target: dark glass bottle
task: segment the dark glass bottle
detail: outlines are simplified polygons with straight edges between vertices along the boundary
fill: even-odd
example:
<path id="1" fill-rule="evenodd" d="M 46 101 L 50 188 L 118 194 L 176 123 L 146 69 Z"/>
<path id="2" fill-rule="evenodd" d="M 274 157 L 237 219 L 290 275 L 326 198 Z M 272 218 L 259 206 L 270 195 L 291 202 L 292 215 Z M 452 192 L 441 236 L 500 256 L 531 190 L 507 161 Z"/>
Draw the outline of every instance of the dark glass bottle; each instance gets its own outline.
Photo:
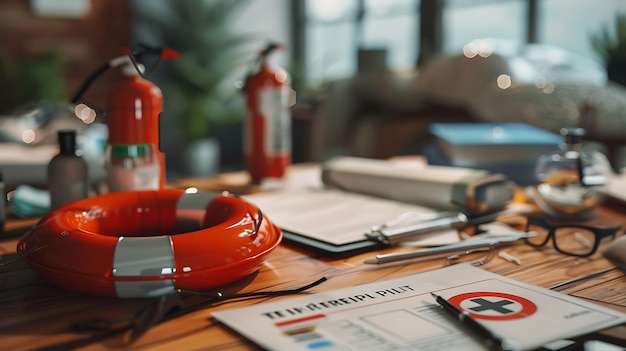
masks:
<path id="1" fill-rule="evenodd" d="M 52 158 L 48 165 L 48 188 L 50 192 L 51 200 L 51 210 L 60 206 L 79 199 L 87 197 L 88 193 L 88 172 L 87 165 L 84 159 L 76 153 L 76 132 L 73 130 L 62 130 L 58 132 L 59 153 Z"/>

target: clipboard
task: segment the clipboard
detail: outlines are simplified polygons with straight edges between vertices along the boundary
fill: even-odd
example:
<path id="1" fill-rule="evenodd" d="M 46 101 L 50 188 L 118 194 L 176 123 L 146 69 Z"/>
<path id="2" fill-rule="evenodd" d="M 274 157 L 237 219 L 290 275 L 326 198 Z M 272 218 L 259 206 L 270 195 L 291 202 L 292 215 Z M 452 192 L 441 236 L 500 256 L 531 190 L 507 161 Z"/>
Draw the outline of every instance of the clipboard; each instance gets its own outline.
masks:
<path id="1" fill-rule="evenodd" d="M 359 241 L 338 245 L 333 244 L 322 241 L 309 238 L 298 234 L 283 230 L 283 235 L 284 239 L 292 243 L 309 248 L 313 248 L 326 253 L 337 254 L 350 254 L 379 249 L 385 246 L 383 243 L 367 239 Z"/>
<path id="2" fill-rule="evenodd" d="M 242 196 L 247 200 L 262 209 L 264 214 L 283 230 L 285 240 L 300 245 L 330 253 L 336 254 L 379 249 L 386 246 L 385 242 L 366 236 L 373 226 L 378 226 L 407 213 L 437 214 L 439 211 L 426 207 L 329 188 L 307 187 L 309 188 L 292 188 Z M 424 245 L 441 245 L 459 240 L 455 230 L 453 237 L 449 234 L 436 238 L 427 234 L 423 236 L 423 240 L 431 240 Z"/>

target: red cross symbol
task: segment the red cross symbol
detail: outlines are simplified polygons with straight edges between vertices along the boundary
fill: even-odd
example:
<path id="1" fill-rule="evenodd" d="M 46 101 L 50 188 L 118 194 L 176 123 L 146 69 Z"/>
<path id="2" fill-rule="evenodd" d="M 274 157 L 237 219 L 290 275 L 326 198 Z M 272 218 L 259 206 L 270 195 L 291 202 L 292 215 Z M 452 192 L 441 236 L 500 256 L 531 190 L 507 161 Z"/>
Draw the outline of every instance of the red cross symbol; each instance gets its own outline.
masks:
<path id="1" fill-rule="evenodd" d="M 511 320 L 524 318 L 533 314 L 537 311 L 537 307 L 534 303 L 527 299 L 519 296 L 500 292 L 472 292 L 455 295 L 447 300 L 459 308 L 468 312 L 472 318 L 488 320 Z"/>

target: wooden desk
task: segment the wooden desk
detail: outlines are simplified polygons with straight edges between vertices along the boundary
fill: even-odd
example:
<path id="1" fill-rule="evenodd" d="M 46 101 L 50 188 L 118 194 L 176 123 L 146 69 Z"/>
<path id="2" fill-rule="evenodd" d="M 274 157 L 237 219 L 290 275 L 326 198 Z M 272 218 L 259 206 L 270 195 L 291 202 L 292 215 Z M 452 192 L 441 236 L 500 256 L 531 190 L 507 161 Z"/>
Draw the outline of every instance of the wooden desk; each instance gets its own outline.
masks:
<path id="1" fill-rule="evenodd" d="M 126 300 L 98 298 L 76 294 L 53 286 L 37 277 L 24 262 L 19 261 L 0 270 L 0 348 L 4 350 L 60 350 L 73 349 L 106 350 L 116 349 L 149 350 L 197 349 L 218 350 L 252 350 L 258 348 L 211 318 L 211 313 L 217 310 L 274 300 L 282 297 L 264 298 L 242 301 L 222 302 L 156 325 L 131 344 L 126 343 L 127 334 L 103 332 L 74 332 L 67 328 L 73 323 L 99 317 L 116 322 L 128 321 L 140 309 L 152 301 L 148 299 L 132 299 Z M 399 277 L 440 267 L 444 264 L 439 261 L 415 264 L 393 264 L 382 266 L 363 265 L 363 260 L 372 256 L 372 252 L 346 257 L 333 257 L 312 252 L 285 243 L 276 249 L 258 272 L 242 281 L 224 287 L 221 291 L 229 293 L 286 289 L 300 287 L 325 276 L 328 280 L 310 291 L 323 291 L 369 282 Z M 536 250 L 524 244 L 502 248 L 522 260 L 522 265 L 516 265 L 497 257 L 482 267 L 487 270 L 540 286 L 546 287 L 612 266 L 599 252 L 590 258 L 574 258 L 555 253 Z M 561 292 L 580 297 L 626 313 L 626 277 L 622 271 L 614 270 L 600 276 L 567 286 Z M 202 189 L 228 190 L 237 193 L 259 191 L 256 187 L 249 186 L 247 176 L 241 173 L 233 173 L 209 179 L 189 179 L 172 183 L 177 187 L 196 186 Z M 34 220 L 9 219 L 0 238 L 0 252 L 3 261 L 16 257 L 15 246 L 19 236 L 34 224 Z M 606 206 L 598 210 L 599 215 L 626 225 L 625 208 Z M 622 326 L 609 331 L 608 335 L 626 335 Z M 198 302 L 197 298 L 187 298 L 183 303 Z M 382 252 L 398 251 L 402 249 L 390 247 Z"/>

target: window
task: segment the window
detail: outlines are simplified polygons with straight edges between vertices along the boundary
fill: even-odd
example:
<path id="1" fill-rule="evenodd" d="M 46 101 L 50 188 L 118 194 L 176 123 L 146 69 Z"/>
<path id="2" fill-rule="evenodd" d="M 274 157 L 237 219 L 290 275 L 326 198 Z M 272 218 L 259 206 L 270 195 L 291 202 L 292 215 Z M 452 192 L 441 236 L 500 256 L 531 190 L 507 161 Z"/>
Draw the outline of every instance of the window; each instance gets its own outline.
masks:
<path id="1" fill-rule="evenodd" d="M 356 24 L 358 5 L 357 0 L 307 0 L 306 5 L 306 27 L 305 31 L 306 49 L 306 69 L 308 81 L 315 82 L 319 80 L 339 78 L 353 74 L 354 69 L 356 34 Z"/>
<path id="2" fill-rule="evenodd" d="M 330 80 L 349 77 L 355 74 L 358 68 L 358 49 L 385 49 L 387 53 L 387 66 L 393 69 L 406 69 L 414 66 L 417 55 L 417 32 L 419 9 L 419 0 L 305 0 L 304 49 L 304 66 L 306 70 L 307 80 L 311 83 L 321 83 Z"/>
<path id="3" fill-rule="evenodd" d="M 626 13 L 626 2 L 622 0 L 541 0 L 538 4 L 538 40 L 542 43 L 555 45 L 590 59 L 601 62 L 600 57 L 595 52 L 590 43 L 591 35 L 598 33 L 603 27 L 607 26 L 612 29 L 614 20 L 617 13 Z"/>
<path id="4" fill-rule="evenodd" d="M 443 51 L 450 54 L 457 54 L 462 52 L 464 46 L 474 40 L 487 38 L 510 41 L 517 43 L 525 42 L 527 9 L 527 0 L 478 1 L 464 0 L 447 0 L 445 4 L 443 15 Z"/>
<path id="5" fill-rule="evenodd" d="M 296 24 L 302 30 L 303 52 L 299 55 L 306 70 L 307 80 L 313 84 L 354 75 L 358 69 L 358 49 L 386 49 L 388 67 L 395 70 L 402 70 L 414 67 L 420 52 L 420 18 L 434 21 L 426 26 L 428 33 L 422 33 L 422 45 L 428 40 L 428 49 L 449 54 L 461 53 L 465 45 L 477 39 L 489 38 L 508 42 L 509 47 L 518 47 L 529 42 L 553 45 L 565 49 L 588 59 L 599 60 L 590 43 L 590 36 L 604 26 L 612 24 L 616 13 L 626 13 L 626 1 L 619 0 L 395 0 L 294 0 L 304 8 L 302 20 Z M 421 12 L 422 3 L 429 5 Z M 424 55 L 434 55 L 424 49 Z"/>
<path id="6" fill-rule="evenodd" d="M 476 39 L 490 38 L 504 40 L 515 45 L 520 45 L 528 42 L 528 33 L 536 33 L 536 39 L 538 43 L 553 45 L 588 59 L 599 60 L 590 43 L 590 37 L 604 26 L 611 25 L 617 13 L 626 12 L 626 2 L 622 0 L 597 0 L 593 1 L 583 0 L 445 0 L 443 15 L 443 51 L 450 54 L 460 53 L 464 45 Z M 536 4 L 536 12 L 530 9 Z"/>
<path id="7" fill-rule="evenodd" d="M 365 0 L 365 11 L 363 20 L 360 47 L 367 49 L 377 49 L 382 48 L 388 50 L 387 65 L 397 71 L 414 68 L 418 53 L 417 43 L 418 25 L 418 3 L 413 0 Z"/>

